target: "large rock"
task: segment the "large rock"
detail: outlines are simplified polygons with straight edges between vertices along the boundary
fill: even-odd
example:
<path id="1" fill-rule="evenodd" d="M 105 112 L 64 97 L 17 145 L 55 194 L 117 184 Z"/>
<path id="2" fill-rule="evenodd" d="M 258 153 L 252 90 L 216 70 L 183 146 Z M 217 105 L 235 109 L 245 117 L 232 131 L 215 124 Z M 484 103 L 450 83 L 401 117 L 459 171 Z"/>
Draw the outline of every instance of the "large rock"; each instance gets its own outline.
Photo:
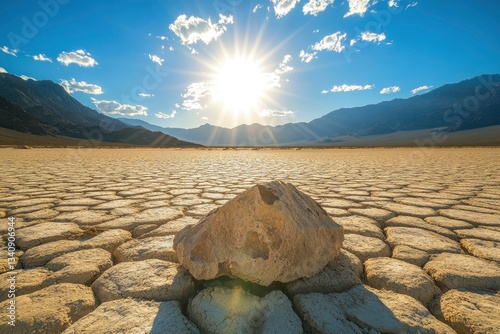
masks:
<path id="1" fill-rule="evenodd" d="M 288 295 L 318 292 L 323 293 L 342 292 L 347 290 L 356 285 L 362 284 L 363 266 L 361 261 L 354 255 L 345 250 L 342 250 L 340 255 L 335 259 L 329 263 L 317 274 L 308 278 L 302 278 L 285 284 L 285 289 Z"/>
<path id="2" fill-rule="evenodd" d="M 178 254 L 179 262 L 188 269 L 195 278 L 206 280 L 226 275 L 233 276 L 263 285 L 268 285 L 274 281 L 289 282 L 299 278 L 313 276 L 339 255 L 343 239 L 343 231 L 313 199 L 296 189 L 293 185 L 280 182 L 271 182 L 255 186 L 231 200 L 223 206 L 211 212 L 196 225 L 186 228 L 178 233 L 174 241 L 174 248 Z"/>
<path id="3" fill-rule="evenodd" d="M 186 301 L 195 291 L 194 281 L 187 271 L 176 263 L 154 259 L 135 262 L 125 262 L 114 266 L 105 272 L 93 283 L 92 288 L 101 302 L 104 302 L 129 297 L 160 301 L 177 300 Z"/>
<path id="4" fill-rule="evenodd" d="M 302 333 L 302 325 L 298 316 L 294 312 L 290 301 L 280 290 L 275 290 L 261 298 L 251 294 L 240 287 L 229 288 L 225 287 L 212 287 L 203 290 L 192 299 L 188 306 L 188 316 L 203 332 L 208 334 L 231 333 L 251 334 L 256 333 L 270 334 L 289 333 Z"/>
<path id="5" fill-rule="evenodd" d="M 408 295 L 418 300 L 426 305 L 437 295 L 441 294 L 441 290 L 436 286 L 431 278 L 419 267 L 400 260 L 384 257 L 386 258 L 376 258 L 368 259 L 364 264 L 366 275 L 366 283 L 375 288 L 389 290 L 402 294 Z"/>
<path id="6" fill-rule="evenodd" d="M 163 236 L 161 237 L 152 237 L 141 239 L 135 239 L 123 244 L 116 249 L 113 254 L 117 262 L 123 262 L 138 261 L 155 258 L 173 262 L 177 262 L 177 256 L 173 248 L 173 242 L 174 236 Z"/>
<path id="7" fill-rule="evenodd" d="M 496 290 L 500 289 L 500 265 L 494 262 L 481 259 L 469 255 L 461 254 L 444 253 L 433 257 L 423 268 L 425 269 L 443 290 L 465 288 L 491 289 Z"/>
<path id="8" fill-rule="evenodd" d="M 35 334 L 57 334 L 62 332 L 74 322 L 95 309 L 96 305 L 96 301 L 91 288 L 82 285 L 67 283 L 54 285 L 30 294 L 16 297 L 16 316 L 15 327 L 8 324 L 5 317 L 0 323 L 0 333 L 7 334 L 24 334 L 28 333 Z M 9 305 L 11 300 L 6 300 L 0 304 L 0 310 L 6 310 Z"/>
<path id="9" fill-rule="evenodd" d="M 431 310 L 437 318 L 447 323 L 459 333 L 500 333 L 500 295 L 485 291 L 477 291 L 473 292 L 454 290 L 450 290 L 441 296 L 432 303 Z"/>
<path id="10" fill-rule="evenodd" d="M 416 300 L 408 296 L 388 291 L 378 290 L 362 285 L 356 286 L 345 292 L 341 293 L 322 294 L 318 293 L 296 295 L 293 300 L 295 309 L 299 312 L 304 321 L 305 329 L 308 333 L 328 334 L 347 333 L 363 334 L 368 333 L 406 333 L 410 334 L 431 333 L 455 333 L 452 329 L 432 316 L 426 308 Z"/>
<path id="11" fill-rule="evenodd" d="M 198 334 L 199 332 L 195 325 L 185 318 L 181 311 L 180 303 L 177 301 L 157 302 L 136 300 L 128 298 L 104 303 L 92 312 L 76 322 L 65 331 L 64 334 L 94 334 L 98 333 L 115 334 L 129 333 L 144 334 L 161 334 L 165 333 L 194 334 Z"/>

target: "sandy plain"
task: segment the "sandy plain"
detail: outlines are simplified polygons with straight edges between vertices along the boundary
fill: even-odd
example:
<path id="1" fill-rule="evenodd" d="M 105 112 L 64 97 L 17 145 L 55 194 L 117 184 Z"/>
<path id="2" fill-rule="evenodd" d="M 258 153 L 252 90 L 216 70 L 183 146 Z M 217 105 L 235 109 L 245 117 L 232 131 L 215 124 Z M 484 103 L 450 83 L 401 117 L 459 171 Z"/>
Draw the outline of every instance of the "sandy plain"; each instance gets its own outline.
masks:
<path id="1" fill-rule="evenodd" d="M 0 171 L 0 230 L 2 234 L 0 300 L 0 332 L 21 333 L 31 326 L 38 329 L 31 332 L 61 332 L 96 308 L 105 298 L 93 289 L 93 295 L 72 302 L 85 306 L 75 311 L 72 307 L 54 310 L 53 302 L 63 304 L 74 295 L 84 296 L 99 277 L 123 262 L 158 259 L 176 262 L 175 253 L 166 250 L 176 232 L 188 224 L 196 223 L 201 217 L 257 183 L 275 180 L 290 182 L 319 202 L 336 222 L 344 226 L 346 237 L 344 248 L 366 264 L 361 279 L 365 285 L 418 297 L 413 290 L 407 293 L 389 284 L 394 277 L 387 278 L 374 259 L 388 257 L 419 267 L 440 291 L 422 302 L 432 314 L 458 332 L 486 332 L 499 328 L 500 307 L 484 309 L 477 300 L 486 296 L 498 301 L 500 249 L 500 148 L 484 148 L 262 149 L 122 149 L 2 149 Z M 16 249 L 16 327 L 7 325 L 9 298 L 7 238 L 9 216 L 15 218 Z M 474 319 L 470 320 L 462 313 L 447 315 L 446 307 L 429 304 L 429 299 L 451 292 L 476 294 Z M 449 260 L 435 257 L 453 253 L 465 257 Z M 491 321 L 482 327 L 474 322 L 482 315 Z M 69 254 L 83 251 L 89 252 L 72 258 Z M 71 284 L 60 291 L 56 285 Z M 305 314 L 299 314 L 303 322 L 307 322 Z M 304 324 L 310 331 L 315 324 Z M 467 298 L 457 298 L 456 305 Z M 105 253 L 90 253 L 98 249 Z M 22 296 L 30 297 L 28 303 Z M 488 272 L 486 279 L 481 273 Z"/>

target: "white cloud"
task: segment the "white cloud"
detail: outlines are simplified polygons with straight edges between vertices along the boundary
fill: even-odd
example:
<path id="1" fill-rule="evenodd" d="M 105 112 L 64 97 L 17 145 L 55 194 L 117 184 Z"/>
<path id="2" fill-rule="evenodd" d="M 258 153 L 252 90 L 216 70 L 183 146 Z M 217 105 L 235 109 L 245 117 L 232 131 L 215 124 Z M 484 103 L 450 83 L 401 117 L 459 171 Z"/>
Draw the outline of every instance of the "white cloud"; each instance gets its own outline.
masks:
<path id="1" fill-rule="evenodd" d="M 357 14 L 358 15 L 363 16 L 367 10 L 369 6 L 370 0 L 348 0 L 349 4 L 349 12 L 344 15 L 344 17 L 346 17 Z"/>
<path id="2" fill-rule="evenodd" d="M 0 47 L 0 50 L 7 54 L 17 57 L 17 53 L 20 51 L 17 49 L 10 49 L 6 46 L 2 46 L 4 47 Z"/>
<path id="3" fill-rule="evenodd" d="M 296 5 L 296 4 L 300 2 L 300 0 L 271 0 L 274 5 L 274 9 L 276 17 L 280 18 L 288 14 Z"/>
<path id="4" fill-rule="evenodd" d="M 388 3 L 389 7 L 399 7 L 399 0 L 389 0 Z"/>
<path id="5" fill-rule="evenodd" d="M 292 56 L 290 55 L 285 55 L 282 61 L 278 66 L 278 67 L 275 71 L 275 73 L 280 74 L 286 73 L 292 71 L 294 68 L 290 66 L 289 66 L 286 64 L 292 60 Z"/>
<path id="6" fill-rule="evenodd" d="M 380 92 L 380 94 L 386 94 L 395 93 L 400 91 L 400 87 L 396 86 L 391 86 L 389 87 L 383 88 Z"/>
<path id="7" fill-rule="evenodd" d="M 37 81 L 35 78 L 24 75 L 20 75 L 20 79 L 21 78 L 26 81 L 28 80 L 32 80 Z"/>
<path id="8" fill-rule="evenodd" d="M 317 52 L 308 53 L 303 50 L 301 50 L 299 54 L 300 59 L 301 57 L 301 62 L 309 63 L 311 60 L 317 58 Z"/>
<path id="9" fill-rule="evenodd" d="M 169 25 L 169 29 L 181 39 L 181 43 L 185 45 L 190 45 L 201 41 L 206 44 L 218 39 L 227 29 L 226 25 L 235 23 L 232 15 L 226 16 L 219 14 L 219 21 L 213 24 L 210 18 L 206 20 L 198 17 L 191 16 L 188 18 L 186 14 L 181 14 L 173 23 Z"/>
<path id="10" fill-rule="evenodd" d="M 2 67 L 0 67 L 0 73 L 9 73 Z"/>
<path id="11" fill-rule="evenodd" d="M 434 86 L 430 86 L 424 85 L 425 86 L 421 86 L 412 90 L 411 91 L 412 94 L 416 94 L 422 91 L 426 91 L 432 88 Z"/>
<path id="12" fill-rule="evenodd" d="M 351 47 L 355 45 L 357 41 L 355 40 L 357 39 L 351 39 L 349 44 Z"/>
<path id="13" fill-rule="evenodd" d="M 177 112 L 178 111 L 172 110 L 173 111 L 169 114 L 168 114 L 161 112 L 156 113 L 153 115 L 157 118 L 163 119 L 167 119 L 174 118 Z"/>
<path id="14" fill-rule="evenodd" d="M 148 108 L 144 106 L 140 105 L 134 105 L 136 106 L 126 104 L 122 104 L 118 102 L 114 101 L 100 100 L 96 100 L 95 98 L 91 98 L 92 102 L 97 108 L 101 113 L 112 115 L 133 116 L 142 115 L 147 116 L 147 112 Z"/>
<path id="15" fill-rule="evenodd" d="M 317 29 L 312 31 L 314 32 L 312 33 L 317 33 L 321 30 Z"/>
<path id="16" fill-rule="evenodd" d="M 155 95 L 153 94 L 143 93 L 139 93 L 138 96 L 143 97 L 148 97 L 146 98 L 152 97 Z"/>
<path id="17" fill-rule="evenodd" d="M 339 31 L 335 33 L 327 36 L 326 36 L 320 41 L 311 46 L 312 49 L 318 51 L 326 50 L 330 51 L 334 51 L 339 53 L 343 51 L 345 48 L 343 44 L 346 38 L 347 34 L 345 33 L 343 34 Z"/>
<path id="18" fill-rule="evenodd" d="M 322 12 L 326 9 L 328 5 L 332 4 L 335 0 L 308 0 L 310 1 L 306 4 L 305 4 L 303 8 L 303 12 L 305 15 L 308 14 L 315 16 L 320 12 Z"/>
<path id="19" fill-rule="evenodd" d="M 169 51 L 174 51 L 174 49 L 171 45 L 169 48 Z"/>
<path id="20" fill-rule="evenodd" d="M 157 39 L 164 40 L 168 40 L 168 37 L 164 36 L 156 36 Z"/>
<path id="21" fill-rule="evenodd" d="M 290 116 L 294 115 L 294 112 L 292 111 L 277 110 L 267 109 L 263 109 L 263 110 L 259 112 L 259 116 L 262 117 L 283 117 Z"/>
<path id="22" fill-rule="evenodd" d="M 263 6 L 262 4 L 258 4 L 253 8 L 252 12 L 255 13 L 260 9 L 264 8 L 263 7 Z"/>
<path id="23" fill-rule="evenodd" d="M 38 61 L 45 61 L 52 62 L 52 59 L 51 59 L 47 57 L 43 54 L 38 54 L 40 55 L 34 55 L 33 58 L 34 59 Z"/>
<path id="24" fill-rule="evenodd" d="M 92 67 L 99 64 L 91 56 L 91 54 L 82 50 L 78 50 L 71 52 L 63 52 L 58 56 L 57 60 L 63 64 L 67 66 L 73 63 L 77 64 L 78 66 L 87 67 Z"/>
<path id="25" fill-rule="evenodd" d="M 68 93 L 72 93 L 76 91 L 79 91 L 87 94 L 98 95 L 103 94 L 102 88 L 99 86 L 94 84 L 90 84 L 84 81 L 77 82 L 73 77 L 70 81 L 66 80 L 61 80 L 60 84 Z"/>
<path id="26" fill-rule="evenodd" d="M 405 9 L 406 10 L 417 5 L 419 3 L 417 2 L 416 1 L 412 3 L 407 5 Z"/>
<path id="27" fill-rule="evenodd" d="M 368 32 L 362 32 L 361 35 L 361 40 L 371 42 L 380 42 L 386 39 L 386 35 L 383 33 L 379 34 Z"/>
<path id="28" fill-rule="evenodd" d="M 208 120 L 208 117 L 204 116 L 202 116 L 202 120 Z"/>
<path id="29" fill-rule="evenodd" d="M 344 92 L 357 91 L 370 90 L 375 86 L 373 85 L 350 85 L 344 84 L 339 86 L 335 85 L 333 87 L 330 91 L 333 92 Z M 322 94 L 324 92 L 323 90 Z"/>
<path id="30" fill-rule="evenodd" d="M 322 89 L 321 94 L 326 94 L 330 92 L 327 90 L 323 90 Z"/>
<path id="31" fill-rule="evenodd" d="M 149 57 L 152 62 L 153 60 L 153 62 L 158 64 L 158 65 L 162 66 L 162 64 L 164 61 L 164 59 L 161 59 L 159 56 L 155 55 L 148 54 Z"/>
<path id="32" fill-rule="evenodd" d="M 182 96 L 184 99 L 182 103 L 182 109 L 187 110 L 202 110 L 203 108 L 201 103 L 201 99 L 212 93 L 212 87 L 208 84 L 204 82 L 196 82 L 190 84 L 186 89 L 186 93 L 182 94 Z"/>

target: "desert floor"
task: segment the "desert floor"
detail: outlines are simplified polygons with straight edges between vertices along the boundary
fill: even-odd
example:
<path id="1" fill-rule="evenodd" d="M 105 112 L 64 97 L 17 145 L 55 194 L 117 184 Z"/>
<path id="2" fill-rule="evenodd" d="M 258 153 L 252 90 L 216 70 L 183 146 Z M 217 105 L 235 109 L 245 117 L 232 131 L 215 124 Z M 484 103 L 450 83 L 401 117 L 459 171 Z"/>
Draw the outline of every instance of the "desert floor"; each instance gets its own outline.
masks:
<path id="1" fill-rule="evenodd" d="M 428 318 L 434 320 L 434 316 L 458 332 L 499 329 L 500 247 L 500 148 L 475 148 L 277 149 L 46 149 L 0 149 L 0 231 L 3 237 L 0 259 L 0 332 L 22 333 L 31 328 L 54 333 L 61 332 L 96 308 L 100 303 L 130 296 L 158 300 L 180 299 L 183 303 L 175 319 L 194 328 L 183 316 L 200 325 L 197 320 L 187 315 L 184 298 L 189 298 L 189 289 L 182 287 L 176 297 L 164 296 L 143 282 L 154 281 L 144 271 L 161 271 L 151 259 L 177 261 L 171 245 L 173 235 L 186 225 L 195 223 L 206 214 L 257 183 L 274 180 L 290 182 L 319 202 L 335 221 L 344 226 L 345 239 L 343 248 L 365 264 L 360 277 L 367 288 L 384 289 L 411 296 L 429 311 Z M 399 286 L 409 277 L 380 269 L 384 264 L 368 260 L 389 256 L 418 268 L 439 291 L 428 298 L 408 287 L 406 291 Z M 146 267 L 129 268 L 129 275 L 140 271 L 141 279 L 142 290 L 114 291 L 127 284 L 120 281 L 113 287 L 95 284 L 117 265 L 131 261 L 148 263 Z M 319 319 L 303 300 L 296 300 L 288 295 L 305 329 L 328 333 L 327 328 L 310 319 Z M 13 298 L 8 298 L 11 273 L 15 272 L 16 327 L 8 326 L 8 307 Z M 7 252 L 9 217 L 15 218 L 16 254 Z M 354 321 L 351 313 L 345 321 L 383 332 L 365 321 Z M 141 325 L 161 326 L 144 314 Z M 9 268 L 8 257 L 13 255 L 18 263 L 16 269 Z M 402 322 L 409 321 L 394 308 L 388 306 Z M 103 321 L 97 314 L 92 323 Z M 446 302 L 454 305 L 453 310 L 447 309 Z"/>

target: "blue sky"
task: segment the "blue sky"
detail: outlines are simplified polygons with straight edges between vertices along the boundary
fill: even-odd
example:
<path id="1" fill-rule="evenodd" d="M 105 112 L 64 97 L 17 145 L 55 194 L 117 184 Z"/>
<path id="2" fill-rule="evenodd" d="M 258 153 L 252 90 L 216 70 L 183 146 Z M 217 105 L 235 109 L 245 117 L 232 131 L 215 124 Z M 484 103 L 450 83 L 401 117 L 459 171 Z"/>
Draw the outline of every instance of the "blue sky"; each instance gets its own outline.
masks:
<path id="1" fill-rule="evenodd" d="M 228 127 L 244 123 L 280 124 L 289 122 L 310 121 L 336 109 L 363 105 L 421 94 L 430 89 L 485 73 L 500 73 L 500 3 L 496 0 L 459 1 L 361 0 L 261 0 L 257 1 L 231 0 L 128 1 L 26 0 L 3 4 L 0 10 L 0 70 L 40 80 L 49 79 L 64 86 L 81 103 L 113 117 L 138 118 L 160 126 L 192 128 L 207 123 Z"/>

